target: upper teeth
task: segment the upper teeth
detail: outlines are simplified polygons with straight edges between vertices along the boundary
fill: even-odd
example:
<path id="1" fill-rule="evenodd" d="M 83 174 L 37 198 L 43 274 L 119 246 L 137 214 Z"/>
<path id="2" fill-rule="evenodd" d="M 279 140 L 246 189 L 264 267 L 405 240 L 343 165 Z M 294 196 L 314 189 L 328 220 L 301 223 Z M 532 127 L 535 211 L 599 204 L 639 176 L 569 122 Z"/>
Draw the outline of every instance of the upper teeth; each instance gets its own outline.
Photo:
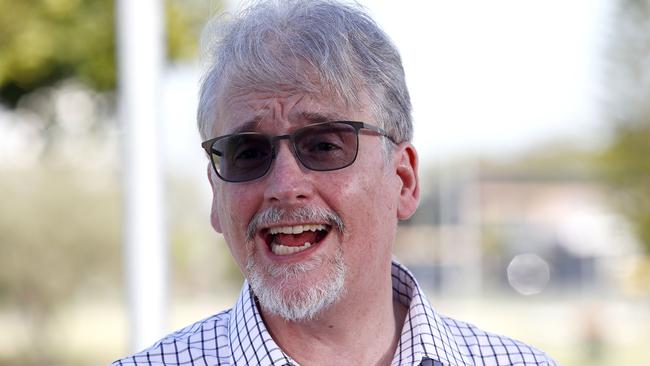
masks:
<path id="1" fill-rule="evenodd" d="M 311 225 L 304 225 L 284 226 L 269 228 L 269 234 L 273 235 L 276 234 L 299 234 L 305 231 L 311 231 L 324 230 L 326 229 L 325 225 L 319 224 L 315 224 Z"/>

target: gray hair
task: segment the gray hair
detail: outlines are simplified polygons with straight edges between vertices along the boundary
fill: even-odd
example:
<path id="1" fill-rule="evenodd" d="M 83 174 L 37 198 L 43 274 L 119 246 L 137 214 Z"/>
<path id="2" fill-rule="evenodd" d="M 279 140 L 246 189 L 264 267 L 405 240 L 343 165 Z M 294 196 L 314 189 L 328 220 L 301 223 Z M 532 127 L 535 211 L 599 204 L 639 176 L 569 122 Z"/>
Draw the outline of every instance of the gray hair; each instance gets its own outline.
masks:
<path id="1" fill-rule="evenodd" d="M 213 136 L 219 105 L 224 94 L 241 91 L 275 91 L 292 87 L 308 93 L 331 95 L 351 109 L 362 104 L 360 96 L 366 95 L 377 124 L 388 132 L 397 142 L 410 141 L 412 137 L 411 104 L 399 53 L 388 37 L 358 4 L 345 4 L 330 0 L 270 0 L 256 3 L 241 12 L 238 17 L 214 19 L 204 30 L 202 46 L 208 66 L 201 85 L 197 119 L 201 137 L 205 140 Z"/>

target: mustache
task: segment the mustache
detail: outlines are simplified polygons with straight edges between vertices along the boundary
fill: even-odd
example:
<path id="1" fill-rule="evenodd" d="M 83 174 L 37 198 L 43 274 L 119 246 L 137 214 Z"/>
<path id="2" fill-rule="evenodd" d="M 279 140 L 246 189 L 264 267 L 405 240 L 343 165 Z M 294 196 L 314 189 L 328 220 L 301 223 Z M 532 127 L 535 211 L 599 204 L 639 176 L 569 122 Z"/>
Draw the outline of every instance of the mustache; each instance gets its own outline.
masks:
<path id="1" fill-rule="evenodd" d="M 255 235 L 261 227 L 267 227 L 282 221 L 292 221 L 301 222 L 326 223 L 337 230 L 341 233 L 345 233 L 345 226 L 340 216 L 335 211 L 325 208 L 305 206 L 291 209 L 280 208 L 276 207 L 270 207 L 257 213 L 251 220 L 247 228 L 246 237 L 247 241 L 252 241 Z"/>

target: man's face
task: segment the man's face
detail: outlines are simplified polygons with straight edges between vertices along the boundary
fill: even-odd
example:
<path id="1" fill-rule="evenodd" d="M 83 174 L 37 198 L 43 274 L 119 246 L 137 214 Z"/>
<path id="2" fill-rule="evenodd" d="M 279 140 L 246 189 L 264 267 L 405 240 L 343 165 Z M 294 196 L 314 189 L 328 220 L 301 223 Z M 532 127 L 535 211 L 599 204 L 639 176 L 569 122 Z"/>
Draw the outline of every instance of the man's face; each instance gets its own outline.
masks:
<path id="1" fill-rule="evenodd" d="M 407 144 L 402 144 L 389 153 L 391 159 L 386 162 L 382 137 L 361 132 L 359 136 L 359 150 L 357 158 L 351 166 L 335 171 L 312 171 L 302 166 L 294 156 L 287 140 L 280 140 L 271 170 L 263 178 L 241 183 L 222 182 L 209 167 L 214 197 L 211 217 L 214 228 L 223 234 L 234 258 L 249 281 L 264 308 L 292 320 L 310 317 L 343 297 L 363 297 L 378 281 L 390 276 L 391 251 L 398 219 L 409 216 L 417 204 L 417 189 L 414 190 L 414 205 L 404 208 L 404 181 L 399 172 L 407 164 L 417 187 L 415 151 Z M 360 121 L 375 124 L 374 119 L 366 107 L 351 111 L 327 96 L 316 96 L 290 90 L 279 92 L 250 92 L 227 96 L 222 102 L 223 107 L 217 119 L 216 136 L 243 131 L 254 131 L 274 135 L 289 134 L 301 127 L 318 122 L 337 120 Z M 276 309 L 278 305 L 288 307 L 312 307 L 309 311 L 282 312 Z"/>

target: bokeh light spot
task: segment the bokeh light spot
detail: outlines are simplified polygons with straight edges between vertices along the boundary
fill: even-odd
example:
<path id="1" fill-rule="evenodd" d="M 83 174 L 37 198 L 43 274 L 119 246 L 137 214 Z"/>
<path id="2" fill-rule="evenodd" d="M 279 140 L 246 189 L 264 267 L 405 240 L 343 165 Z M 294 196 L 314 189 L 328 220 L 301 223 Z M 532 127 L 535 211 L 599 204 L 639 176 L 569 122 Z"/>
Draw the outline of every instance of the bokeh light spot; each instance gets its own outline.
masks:
<path id="1" fill-rule="evenodd" d="M 518 292 L 523 295 L 532 295 L 540 293 L 545 289 L 550 279 L 550 269 L 548 263 L 538 255 L 530 253 L 526 253 L 514 257 L 510 262 L 507 268 L 507 275 L 509 284 Z"/>

